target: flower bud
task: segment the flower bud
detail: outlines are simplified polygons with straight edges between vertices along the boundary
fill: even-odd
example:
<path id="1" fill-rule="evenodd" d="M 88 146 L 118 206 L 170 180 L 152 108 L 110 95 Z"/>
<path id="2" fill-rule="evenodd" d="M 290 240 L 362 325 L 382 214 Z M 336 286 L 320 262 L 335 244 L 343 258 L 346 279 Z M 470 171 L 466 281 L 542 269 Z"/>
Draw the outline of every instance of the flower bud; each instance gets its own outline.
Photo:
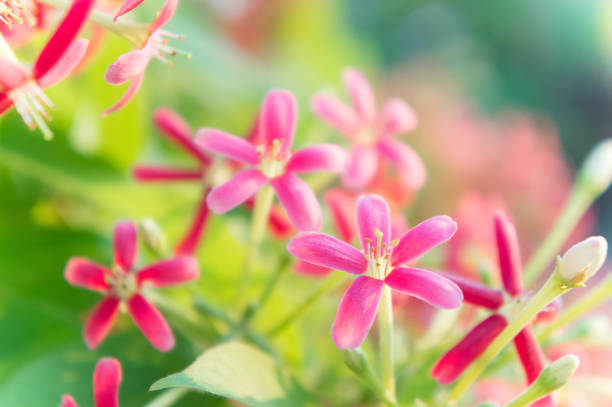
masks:
<path id="1" fill-rule="evenodd" d="M 558 267 L 561 277 L 573 286 L 580 285 L 593 276 L 601 267 L 606 259 L 607 251 L 607 243 L 606 239 L 600 236 L 592 236 L 583 241 L 576 244 L 567 251 L 560 260 Z"/>
<path id="2" fill-rule="evenodd" d="M 163 256 L 166 254 L 168 246 L 166 238 L 164 233 L 159 226 L 153 219 L 149 218 L 145 218 L 140 221 L 139 226 L 140 232 L 144 242 L 146 246 L 150 248 L 154 252 L 159 255 Z"/>
<path id="3" fill-rule="evenodd" d="M 540 387 L 542 392 L 549 393 L 561 387 L 566 384 L 576 371 L 579 365 L 579 360 L 575 355 L 567 354 L 552 363 L 542 371 L 534 384 Z"/>
<path id="4" fill-rule="evenodd" d="M 497 403 L 492 401 L 486 401 L 484 402 L 479 404 L 475 407 L 497 407 L 501 406 Z"/>
<path id="5" fill-rule="evenodd" d="M 592 191 L 598 195 L 604 192 L 608 187 L 612 181 L 612 138 L 608 138 L 598 143 L 592 151 L 588 155 L 584 163 L 580 173 L 581 181 L 585 183 Z"/>
<path id="6" fill-rule="evenodd" d="M 359 349 L 344 349 L 343 351 L 344 361 L 347 366 L 352 371 L 356 374 L 359 375 L 363 374 L 368 368 L 369 364 L 367 358 L 363 352 Z"/>

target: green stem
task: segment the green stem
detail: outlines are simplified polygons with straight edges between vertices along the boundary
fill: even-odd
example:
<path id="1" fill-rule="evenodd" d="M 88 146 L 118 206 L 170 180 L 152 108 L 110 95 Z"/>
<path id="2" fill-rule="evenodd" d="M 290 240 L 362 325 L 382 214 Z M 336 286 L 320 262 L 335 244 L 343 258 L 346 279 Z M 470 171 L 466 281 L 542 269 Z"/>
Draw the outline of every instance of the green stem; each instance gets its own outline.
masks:
<path id="1" fill-rule="evenodd" d="M 335 291 L 346 283 L 346 276 L 341 273 L 335 273 L 326 280 L 314 291 L 299 304 L 278 323 L 266 332 L 266 337 L 273 338 L 282 332 L 303 314 L 325 294 Z"/>
<path id="2" fill-rule="evenodd" d="M 239 289 L 240 299 L 244 297 L 245 292 L 256 261 L 258 252 L 264 236 L 274 196 L 274 191 L 271 186 L 266 184 L 260 190 L 257 194 L 253 211 L 249 246 L 248 246 Z"/>
<path id="3" fill-rule="evenodd" d="M 524 269 L 524 280 L 526 285 L 533 283 L 559 252 L 560 249 L 564 243 L 584 214 L 593 202 L 596 196 L 582 182 L 578 181 L 575 185 L 561 213 L 554 226 L 536 252 L 532 255 Z"/>
<path id="4" fill-rule="evenodd" d="M 169 407 L 175 405 L 176 402 L 183 397 L 188 393 L 188 388 L 175 388 L 173 389 L 167 390 L 162 393 L 158 396 L 145 405 L 144 407 Z"/>
<path id="5" fill-rule="evenodd" d="M 378 311 L 379 339 L 379 346 L 381 369 L 382 383 L 386 392 L 392 400 L 395 400 L 395 382 L 394 349 L 394 330 L 392 300 L 392 293 L 390 287 L 383 285 L 380 307 Z"/>
<path id="6" fill-rule="evenodd" d="M 350 370 L 381 399 L 382 403 L 388 407 L 396 407 L 397 403 L 394 398 L 390 396 L 377 375 L 365 354 L 359 348 L 355 349 L 344 349 L 344 357 L 345 363 Z"/>
<path id="7" fill-rule="evenodd" d="M 489 364 L 520 331 L 542 310 L 551 302 L 556 298 L 571 288 L 567 284 L 561 277 L 557 267 L 543 286 L 506 327 L 494 340 L 480 357 L 468 368 L 452 390 L 450 398 L 450 402 L 457 402 L 465 392 L 475 381 Z"/>
<path id="8" fill-rule="evenodd" d="M 547 339 L 560 327 L 570 323 L 605 301 L 612 297 L 612 274 L 609 274 L 603 281 L 599 282 L 597 286 L 561 313 L 554 322 L 549 325 L 538 335 L 538 339 L 543 340 Z"/>

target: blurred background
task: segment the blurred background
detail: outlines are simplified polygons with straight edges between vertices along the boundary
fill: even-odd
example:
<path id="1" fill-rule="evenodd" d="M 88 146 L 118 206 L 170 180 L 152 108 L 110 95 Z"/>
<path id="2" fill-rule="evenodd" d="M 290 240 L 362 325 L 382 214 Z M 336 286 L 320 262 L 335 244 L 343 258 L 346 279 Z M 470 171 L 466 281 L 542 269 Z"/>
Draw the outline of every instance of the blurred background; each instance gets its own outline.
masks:
<path id="1" fill-rule="evenodd" d="M 172 242 L 182 234 L 200 197 L 197 185 L 137 185 L 129 172 L 134 163 L 190 163 L 181 152 L 161 137 L 152 126 L 151 115 L 157 107 L 168 106 L 184 116 L 194 128 L 205 126 L 245 135 L 264 93 L 273 86 L 294 90 L 301 106 L 296 147 L 323 140 L 347 145 L 347 141 L 314 118 L 308 103 L 314 91 L 330 90 L 346 97 L 340 81 L 340 72 L 346 65 L 361 68 L 371 80 L 380 103 L 392 95 L 402 97 L 413 106 L 420 119 L 418 130 L 401 138 L 421 154 L 428 171 L 428 184 L 406 200 L 405 212 L 411 225 L 433 214 L 448 213 L 460 220 L 459 236 L 490 251 L 492 224 L 485 214 L 492 206 L 505 205 L 517 222 L 525 259 L 550 228 L 569 192 L 576 169 L 590 149 L 612 131 L 612 4 L 605 0 L 425 1 L 307 0 L 185 0 L 167 29 L 186 36 L 173 44 L 194 54 L 190 60 L 176 56 L 171 67 L 154 60 L 148 68 L 140 94 L 123 110 L 102 120 L 99 114 L 121 97 L 124 89 L 104 82 L 104 70 L 131 45 L 110 32 L 94 57 L 80 73 L 47 92 L 57 107 L 52 124 L 56 139 L 45 143 L 37 132 L 29 132 L 14 110 L 0 120 L 0 406 L 52 405 L 64 391 L 72 393 L 82 406 L 91 405 L 91 374 L 94 360 L 103 355 L 119 356 L 124 366 L 122 406 L 141 406 L 153 396 L 145 392 L 155 379 L 184 368 L 193 358 L 194 350 L 184 343 L 167 356 L 153 351 L 126 318 L 96 353 L 87 352 L 80 336 L 81 324 L 98 296 L 67 286 L 61 274 L 68 257 L 79 254 L 107 264 L 111 261 L 110 236 L 115 219 L 152 217 L 159 222 Z M 291 365 L 298 368 L 305 387 L 321 389 L 333 405 L 338 389 L 356 405 L 363 398 L 327 335 L 338 298 L 327 298 L 277 342 Z M 202 275 L 197 287 L 213 302 L 230 307 L 243 256 L 249 216 L 239 211 L 226 217 L 214 217 L 200 252 Z M 579 226 L 576 237 L 591 231 L 612 238 L 612 195 L 609 191 Z M 278 310 L 295 300 L 290 292 L 280 292 L 257 323 L 265 327 L 278 318 Z M 150 0 L 127 17 L 150 22 L 163 2 Z M 37 41 L 17 51 L 22 60 L 30 62 L 49 34 L 41 34 Z M 405 394 L 425 394 L 432 383 L 412 383 L 406 370 Z M 293 274 L 284 284 L 306 292 L 315 282 Z M 267 242 L 268 253 L 281 252 L 284 242 Z M 196 404 L 202 395 L 184 400 L 184 405 Z M 225 404 L 221 399 L 209 398 L 208 405 Z M 267 268 L 261 264 L 258 275 L 262 282 Z M 172 294 L 186 301 L 184 290 Z M 328 380 L 341 370 L 341 380 Z"/>

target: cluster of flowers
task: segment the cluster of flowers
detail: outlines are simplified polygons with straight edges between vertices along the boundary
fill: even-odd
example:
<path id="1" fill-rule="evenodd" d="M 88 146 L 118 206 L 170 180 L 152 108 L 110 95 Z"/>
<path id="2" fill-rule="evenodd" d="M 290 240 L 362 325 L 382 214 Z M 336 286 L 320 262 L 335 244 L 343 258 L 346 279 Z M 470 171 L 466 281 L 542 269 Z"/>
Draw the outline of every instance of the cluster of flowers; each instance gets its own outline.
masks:
<path id="1" fill-rule="evenodd" d="M 68 260 L 64 274 L 68 283 L 104 294 L 86 322 L 83 334 L 87 347 L 96 348 L 108 334 L 120 310 L 126 310 L 148 341 L 162 353 L 174 348 L 175 340 L 168 322 L 147 297 L 150 288 L 182 284 L 199 278 L 200 270 L 195 256 L 211 212 L 219 215 L 242 205 L 267 222 L 272 235 L 283 239 L 293 235 L 286 249 L 299 261 L 295 268 L 305 274 L 322 275 L 334 268 L 357 276 L 343 295 L 332 329 L 332 339 L 340 349 L 356 349 L 364 342 L 378 314 L 380 326 L 390 328 L 393 337 L 391 290 L 420 299 L 440 309 L 458 308 L 464 300 L 493 312 L 439 359 L 431 374 L 442 384 L 452 383 L 470 366 L 487 357 L 486 351 L 506 339 L 513 340 L 528 383 L 534 383 L 546 366 L 546 359 L 533 331 L 531 316 L 514 334 L 516 310 L 533 295 L 524 289 L 517 234 L 508 215 L 499 211 L 494 222 L 503 292 L 450 273 L 433 272 L 416 266 L 417 260 L 431 249 L 449 240 L 457 231 L 457 223 L 447 216 L 434 216 L 409 229 L 401 215 L 404 202 L 393 199 L 395 190 L 417 191 L 426 181 L 425 167 L 415 151 L 396 137 L 416 128 L 417 118 L 410 106 L 400 99 L 391 99 L 379 109 L 370 84 L 358 70 L 348 68 L 341 75 L 350 97 L 351 105 L 329 94 L 317 93 L 311 99 L 313 113 L 350 141 L 349 151 L 335 144 L 320 144 L 292 151 L 298 115 L 296 99 L 289 90 L 272 90 L 267 93 L 246 138 L 205 127 L 194 132 L 184 120 L 166 107 L 155 111 L 154 122 L 164 136 L 185 150 L 197 163 L 192 169 L 143 165 L 134 168 L 134 179 L 143 182 L 192 181 L 201 184 L 202 196 L 190 226 L 170 257 L 144 267 L 137 266 L 137 227 L 130 221 L 117 222 L 114 232 L 114 262 L 108 268 L 78 256 Z M 45 121 L 52 103 L 42 91 L 78 69 L 87 61 L 89 40 L 76 38 L 86 21 L 124 36 L 139 48 L 119 57 L 108 69 L 104 79 L 115 85 L 131 82 L 123 98 L 102 114 L 113 113 L 131 100 L 141 85 L 147 65 L 154 58 L 167 62 L 165 55 L 179 52 L 167 45 L 167 39 L 180 37 L 162 30 L 177 10 L 178 0 L 168 0 L 152 24 L 122 22 L 121 16 L 137 7 L 144 0 L 126 0 L 114 16 L 101 7 L 94 10 L 94 0 L 75 0 L 70 4 L 60 0 L 0 0 L 0 114 L 14 106 L 28 126 L 40 129 L 47 138 L 52 134 Z M 603 265 L 608 245 L 602 237 L 592 237 L 569 250 L 557 268 L 564 288 L 580 285 Z M 322 212 L 316 193 L 298 175 L 321 170 L 340 175 L 343 187 L 327 190 L 324 196 L 341 239 L 322 233 Z M 64 8 L 67 12 L 30 69 L 23 67 L 12 49 L 46 26 L 47 14 Z M 116 406 L 121 372 L 118 360 L 101 359 L 94 374 L 94 393 L 97 406 Z M 555 300 L 532 323 L 553 318 L 559 305 Z M 61 407 L 76 406 L 71 396 L 63 396 Z M 217 174 L 232 173 L 231 178 L 220 184 Z M 551 397 L 545 397 L 538 405 L 554 405 Z M 350 244 L 358 236 L 361 251 Z M 386 337 L 384 345 L 392 348 L 392 338 Z M 281 206 L 272 205 L 273 193 Z M 395 398 L 392 383 L 389 398 Z"/>

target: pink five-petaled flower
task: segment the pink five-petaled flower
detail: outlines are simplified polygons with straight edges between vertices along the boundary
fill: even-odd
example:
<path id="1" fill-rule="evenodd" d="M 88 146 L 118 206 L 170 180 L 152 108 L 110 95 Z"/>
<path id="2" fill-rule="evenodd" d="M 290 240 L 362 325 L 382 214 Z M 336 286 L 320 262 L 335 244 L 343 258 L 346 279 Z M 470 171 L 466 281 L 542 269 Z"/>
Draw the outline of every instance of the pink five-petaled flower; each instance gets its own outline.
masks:
<path id="1" fill-rule="evenodd" d="M 343 71 L 342 78 L 352 100 L 352 108 L 334 96 L 324 93 L 318 93 L 313 96 L 311 106 L 316 115 L 352 141 L 351 159 L 342 180 L 347 187 L 357 190 L 361 190 L 369 186 L 378 172 L 380 160 L 386 160 L 394 165 L 400 180 L 404 186 L 417 190 L 424 184 L 426 176 L 424 165 L 414 150 L 394 137 L 411 130 L 416 126 L 417 120 L 412 108 L 400 99 L 391 99 L 383 106 L 382 111 L 378 112 L 372 88 L 360 71 L 348 67 Z"/>
<path id="2" fill-rule="evenodd" d="M 84 55 L 88 45 L 88 40 L 84 39 L 74 40 L 83 25 L 92 6 L 94 0 L 74 0 L 70 9 L 35 61 L 31 69 L 25 69 L 19 62 L 4 38 L 0 34 L 0 116 L 7 111 L 14 105 L 26 124 L 31 129 L 39 128 L 46 139 L 51 139 L 52 133 L 44 120 L 50 118 L 47 109 L 54 106 L 42 90 L 55 84 L 66 77 L 78 64 Z"/>
<path id="3" fill-rule="evenodd" d="M 402 266 L 413 261 L 432 248 L 450 239 L 456 230 L 456 223 L 447 216 L 439 216 L 428 219 L 410 230 L 397 241 L 391 242 L 390 237 L 391 232 L 389 208 L 382 197 L 374 195 L 360 197 L 357 203 L 357 224 L 363 252 L 345 242 L 323 233 L 309 232 L 299 233 L 288 245 L 289 252 L 299 259 L 310 263 L 359 275 L 345 293 L 338 310 L 332 329 L 333 340 L 339 348 L 356 348 L 363 342 L 375 318 L 384 283 L 398 292 L 416 297 L 440 308 L 456 308 L 461 304 L 463 297 L 459 287 L 447 279 L 435 273 L 417 268 Z"/>
<path id="4" fill-rule="evenodd" d="M 452 348 L 437 362 L 432 371 L 432 376 L 444 385 L 453 381 L 477 358 L 483 353 L 490 344 L 503 330 L 507 324 L 506 316 L 496 313 L 487 318 L 477 325 L 459 342 Z M 509 216 L 503 211 L 497 211 L 494 216 L 495 237 L 497 246 L 500 273 L 504 290 L 511 299 L 523 294 L 522 272 L 519 242 L 515 228 Z M 514 345 L 525 374 L 527 383 L 530 384 L 535 380 L 546 365 L 546 358 L 533 332 L 532 325 L 528 324 L 514 339 Z M 498 309 L 503 303 L 503 296 L 500 291 L 493 290 L 465 279 L 448 276 L 462 288 L 467 302 L 490 309 Z M 550 314 L 555 314 L 558 304 L 553 303 L 539 315 L 537 319 L 544 320 L 550 318 Z M 540 407 L 552 405 L 551 397 L 546 397 L 535 404 Z"/>
<path id="5" fill-rule="evenodd" d="M 181 53 L 189 56 L 191 55 L 175 48 L 170 47 L 167 43 L 167 38 L 175 38 L 180 39 L 183 37 L 161 29 L 168 23 L 173 16 L 178 6 L 178 0 L 167 0 L 162 9 L 154 20 L 146 29 L 142 34 L 142 38 L 138 38 L 140 49 L 134 50 L 120 56 L 114 63 L 110 65 L 105 74 L 105 80 L 112 85 L 120 85 L 128 81 L 132 81 L 121 99 L 114 105 L 102 113 L 103 116 L 107 115 L 120 109 L 128 103 L 135 95 L 141 86 L 145 71 L 150 61 L 155 57 L 165 63 L 170 64 L 165 55 L 174 55 Z"/>
<path id="6" fill-rule="evenodd" d="M 241 170 L 229 181 L 212 189 L 208 196 L 208 206 L 214 213 L 224 213 L 249 199 L 266 183 L 270 183 L 295 228 L 302 231 L 320 230 L 321 224 L 321 210 L 315 195 L 308 185 L 295 174 L 321 170 L 325 170 L 339 173 L 344 170 L 347 156 L 345 151 L 338 146 L 330 144 L 315 145 L 294 152 L 290 151 L 292 145 L 297 117 L 297 108 L 295 98 L 291 92 L 283 90 L 272 90 L 266 95 L 259 116 L 259 137 L 253 144 L 239 137 L 214 129 L 201 129 L 197 132 L 196 141 L 203 149 L 226 156 L 233 160 L 246 164 L 251 168 Z"/>
<path id="7" fill-rule="evenodd" d="M 119 407 L 118 396 L 119 386 L 122 380 L 122 372 L 120 362 L 113 358 L 101 358 L 97 363 L 94 371 L 93 380 L 94 403 L 96 407 Z M 71 395 L 63 395 L 61 399 L 60 407 L 79 407 Z"/>
<path id="8" fill-rule="evenodd" d="M 137 233 L 135 225 L 130 221 L 118 222 L 114 231 L 114 263 L 112 268 L 103 267 L 84 258 L 74 257 L 69 260 L 63 274 L 70 284 L 103 293 L 105 297 L 96 306 L 86 324 L 83 332 L 85 341 L 89 348 L 96 348 L 106 336 L 117 315 L 120 303 L 125 303 L 128 312 L 138 327 L 155 348 L 163 352 L 170 350 L 174 345 L 174 338 L 171 330 L 161 313 L 143 297 L 142 291 L 145 286 L 162 287 L 183 283 L 199 278 L 199 269 L 196 260 L 188 256 L 178 256 L 155 263 L 141 269 L 135 270 L 137 254 Z"/>

